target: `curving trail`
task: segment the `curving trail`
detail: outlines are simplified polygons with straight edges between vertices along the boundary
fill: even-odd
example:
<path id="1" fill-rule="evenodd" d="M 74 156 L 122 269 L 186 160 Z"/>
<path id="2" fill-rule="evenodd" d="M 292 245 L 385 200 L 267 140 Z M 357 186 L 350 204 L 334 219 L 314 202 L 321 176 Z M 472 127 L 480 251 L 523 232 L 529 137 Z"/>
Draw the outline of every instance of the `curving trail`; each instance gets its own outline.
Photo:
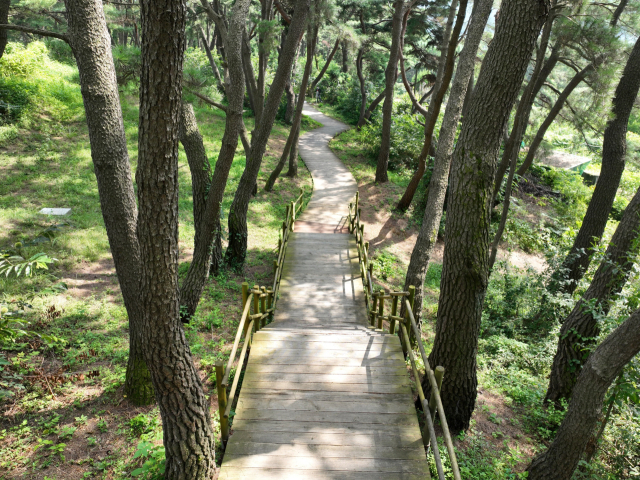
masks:
<path id="1" fill-rule="evenodd" d="M 305 104 L 304 113 L 325 125 L 300 137 L 300 153 L 313 177 L 314 191 L 307 209 L 296 223 L 287 250 L 275 321 L 255 334 L 232 427 L 233 431 L 224 456 L 220 479 L 259 479 L 263 480 L 318 479 L 384 480 L 430 478 L 405 362 L 398 337 L 368 328 L 355 241 L 345 226 L 349 203 L 357 190 L 357 184 L 349 171 L 328 147 L 329 140 L 348 127 Z"/>

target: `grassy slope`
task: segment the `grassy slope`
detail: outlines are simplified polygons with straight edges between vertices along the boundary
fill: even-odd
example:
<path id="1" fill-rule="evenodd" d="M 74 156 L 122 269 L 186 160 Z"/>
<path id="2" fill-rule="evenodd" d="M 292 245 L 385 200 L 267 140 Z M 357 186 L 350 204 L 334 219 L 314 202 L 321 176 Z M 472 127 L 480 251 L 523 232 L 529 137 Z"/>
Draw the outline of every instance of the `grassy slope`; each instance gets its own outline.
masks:
<path id="1" fill-rule="evenodd" d="M 161 430 L 158 412 L 154 407 L 136 408 L 121 397 L 128 346 L 127 324 L 104 230 L 75 69 L 57 64 L 56 68 L 72 92 L 74 115 L 62 123 L 56 115 L 34 115 L 6 134 L 0 146 L 0 170 L 4 178 L 0 188 L 0 250 L 32 238 L 52 223 L 64 223 L 53 242 L 23 249 L 27 255 L 42 251 L 60 260 L 49 273 L 28 279 L 0 280 L 0 302 L 28 301 L 27 317 L 36 331 L 57 335 L 67 341 L 66 347 L 50 350 L 37 341 L 12 345 L 0 353 L 12 365 L 3 367 L 0 387 L 15 393 L 0 402 L 0 478 L 74 479 L 92 475 L 104 479 L 128 478 L 131 471 L 143 462 L 131 459 L 141 436 L 155 440 Z M 281 178 L 269 195 L 260 189 L 249 208 L 249 249 L 245 273 L 226 272 L 208 282 L 194 321 L 186 328 L 190 345 L 213 405 L 217 405 L 211 368 L 217 359 L 227 360 L 239 317 L 240 283 L 268 285 L 271 281 L 274 252 L 286 206 L 304 187 L 308 201 L 312 184 L 310 175 L 302 163 L 298 179 Z M 182 149 L 179 162 L 180 180 L 180 225 L 181 273 L 185 273 L 193 245 L 193 222 L 190 172 Z M 196 113 L 211 163 L 215 162 L 224 128 L 224 114 L 196 104 Z M 137 110 L 135 88 L 129 87 L 121 95 L 130 156 L 134 172 L 137 158 Z M 274 166 L 288 134 L 288 128 L 276 124 L 258 181 L 261 188 Z M 223 200 L 225 217 L 246 161 L 240 144 Z M 73 212 L 62 221 L 37 214 L 42 207 L 71 207 Z M 53 374 L 66 375 L 84 373 L 72 382 L 57 382 Z M 64 282 L 69 289 L 59 295 L 44 289 Z M 212 415 L 214 426 L 218 430 L 217 415 Z M 246 118 L 247 128 L 252 129 L 252 119 Z"/>

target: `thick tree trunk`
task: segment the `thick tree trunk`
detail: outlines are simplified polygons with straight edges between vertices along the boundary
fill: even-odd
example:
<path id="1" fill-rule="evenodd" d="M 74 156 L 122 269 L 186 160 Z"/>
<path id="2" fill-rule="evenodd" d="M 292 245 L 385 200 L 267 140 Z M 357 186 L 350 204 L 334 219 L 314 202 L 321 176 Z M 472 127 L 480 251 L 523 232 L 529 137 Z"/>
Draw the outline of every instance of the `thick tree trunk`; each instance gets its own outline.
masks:
<path id="1" fill-rule="evenodd" d="M 562 109 L 566 101 L 570 95 L 575 89 L 589 74 L 593 72 L 598 65 L 602 62 L 603 56 L 596 61 L 588 65 L 574 76 L 561 93 L 545 119 L 539 128 L 530 147 L 524 162 L 517 171 L 517 174 L 521 176 L 525 174 L 532 164 L 539 147 L 543 140 L 546 132 Z"/>
<path id="2" fill-rule="evenodd" d="M 254 112 L 256 129 L 258 125 L 259 125 L 263 110 L 264 102 L 260 100 L 260 96 L 258 90 L 258 83 L 256 79 L 251 59 L 251 55 L 250 40 L 245 28 L 243 25 L 242 57 L 243 61 L 244 74 L 250 106 Z"/>
<path id="3" fill-rule="evenodd" d="M 538 34 L 548 15 L 549 4 L 538 0 L 503 0 L 494 37 L 485 56 L 468 113 L 454 151 L 450 179 L 450 191 L 447 208 L 447 241 L 445 246 L 441 286 L 434 346 L 429 359 L 430 365 L 443 365 L 447 371 L 442 388 L 444 408 L 451 429 L 460 430 L 467 428 L 474 408 L 477 391 L 476 359 L 482 307 L 488 281 L 490 209 L 498 155 L 503 129 L 523 80 Z"/>
<path id="4" fill-rule="evenodd" d="M 436 82 L 435 97 L 430 101 L 428 112 L 425 118 L 425 140 L 418 161 L 418 168 L 411 179 L 397 207 L 401 211 L 408 209 L 426 169 L 426 161 L 430 151 L 434 131 L 443 101 L 450 84 L 455 64 L 455 52 L 460 34 L 466 16 L 467 0 L 461 0 L 453 32 L 449 28 L 445 32 L 445 39 L 443 43 Z M 455 11 L 455 0 L 452 4 L 452 10 Z"/>
<path id="5" fill-rule="evenodd" d="M 562 43 L 558 42 L 553 48 L 549 58 L 544 61 L 555 16 L 551 15 L 548 19 L 541 36 L 540 46 L 537 51 L 536 62 L 531 78 L 520 99 L 515 115 L 512 129 L 504 148 L 503 155 L 496 176 L 496 185 L 494 189 L 494 201 L 501 187 L 504 176 L 514 157 L 517 159 L 522 141 L 527 128 L 531 111 L 536 97 L 547 78 L 559 60 Z"/>
<path id="6" fill-rule="evenodd" d="M 295 9 L 287 37 L 280 56 L 280 60 L 270 89 L 259 125 L 256 129 L 251 141 L 251 153 L 235 194 L 230 210 L 228 219 L 229 243 L 225 257 L 228 264 L 235 266 L 243 265 L 246 256 L 247 242 L 247 212 L 251 194 L 255 187 L 266 145 L 275 119 L 286 80 L 292 66 L 296 51 L 305 28 L 307 15 L 310 9 L 310 0 L 297 0 Z"/>
<path id="7" fill-rule="evenodd" d="M 612 238 L 605 255 L 587 291 L 563 323 L 560 331 L 558 345 L 551 371 L 549 387 L 547 391 L 546 400 L 558 403 L 561 398 L 570 398 L 574 384 L 589 353 L 589 348 L 600 333 L 600 327 L 594 312 L 604 315 L 608 313 L 611 301 L 622 289 L 637 258 L 640 243 L 640 188 L 625 211 L 623 217 Z"/>
<path id="8" fill-rule="evenodd" d="M 340 38 L 338 37 L 335 43 L 333 48 L 329 54 L 323 67 L 311 84 L 310 89 L 311 93 L 315 92 L 317 86 L 322 79 L 328 68 L 337 50 L 340 45 Z"/>
<path id="9" fill-rule="evenodd" d="M 570 480 L 601 415 L 604 398 L 609 387 L 625 366 L 640 350 L 640 310 L 636 310 L 630 317 L 609 335 L 593 353 L 585 365 L 578 379 L 570 402 L 568 411 L 553 442 L 547 451 L 535 458 L 528 469 L 528 480 Z"/>
<path id="10" fill-rule="evenodd" d="M 290 77 L 285 86 L 286 102 L 287 105 L 285 113 L 284 122 L 290 126 L 293 122 L 294 115 L 295 113 L 296 97 L 292 82 Z"/>
<path id="11" fill-rule="evenodd" d="M 235 3 L 229 19 L 229 28 L 225 35 L 226 41 L 225 49 L 230 80 L 227 90 L 228 107 L 226 113 L 225 130 L 206 202 L 206 208 L 197 235 L 192 261 L 180 291 L 180 302 L 185 308 L 182 320 L 188 320 L 195 312 L 202 293 L 207 276 L 212 265 L 215 274 L 216 263 L 220 264 L 220 259 L 215 257 L 217 250 L 222 248 L 220 242 L 220 208 L 230 169 L 236 152 L 239 136 L 244 128 L 242 117 L 245 87 L 242 54 L 242 37 L 250 0 L 242 0 Z"/>
<path id="12" fill-rule="evenodd" d="M 637 41 L 627 62 L 613 100 L 613 119 L 609 121 L 604 134 L 602 164 L 601 172 L 582 224 L 570 251 L 555 277 L 561 279 L 559 289 L 571 294 L 589 266 L 592 256 L 592 245 L 599 243 L 607 223 L 625 166 L 626 148 L 626 137 L 629 118 L 640 87 L 640 41 Z"/>
<path id="13" fill-rule="evenodd" d="M 304 103 L 306 89 L 313 64 L 313 58 L 315 51 L 315 35 L 317 35 L 317 27 L 309 27 L 307 33 L 308 38 L 313 38 L 313 41 L 307 41 L 307 54 L 304 73 L 300 87 L 300 93 L 298 99 L 291 129 L 281 157 L 273 172 L 268 179 L 265 186 L 265 191 L 272 191 L 274 185 L 292 152 L 294 145 L 296 150 L 296 161 L 297 159 L 297 146 Z M 293 170 L 290 160 L 288 176 L 293 177 L 297 175 L 297 161 L 293 166 Z"/>
<path id="14" fill-rule="evenodd" d="M 0 0 L 0 24 L 8 24 L 8 17 L 10 5 L 10 0 Z M 0 28 L 0 58 L 2 58 L 8 39 L 7 30 L 3 28 Z"/>
<path id="15" fill-rule="evenodd" d="M 378 156 L 375 181 L 379 183 L 384 183 L 388 181 L 388 166 L 391 138 L 391 127 L 395 89 L 395 85 L 397 77 L 397 66 L 400 54 L 402 43 L 403 20 L 405 11 L 405 4 L 404 0 L 394 0 L 394 13 L 392 19 L 392 30 L 391 34 L 392 38 L 388 62 L 385 73 L 385 84 L 382 126 L 380 151 Z"/>
<path id="16" fill-rule="evenodd" d="M 473 75 L 475 59 L 482 35 L 490 14 L 493 0 L 477 0 L 470 23 L 466 41 L 460 55 L 454 80 L 444 116 L 435 157 L 434 169 L 429 186 L 429 191 L 422 226 L 412 253 L 405 282 L 405 291 L 412 285 L 416 287 L 414 305 L 414 316 L 417 322 L 421 321 L 422 306 L 424 290 L 424 283 L 431 255 L 437 239 L 437 234 L 442 214 L 447 186 L 455 136 L 469 82 L 469 77 Z"/>
<path id="17" fill-rule="evenodd" d="M 142 319 L 138 293 L 141 263 L 139 243 L 136 234 L 137 210 L 114 65 L 111 50 L 111 40 L 108 32 L 101 0 L 66 0 L 65 4 L 68 15 L 68 36 L 78 67 L 91 147 L 91 154 L 98 187 L 102 214 L 124 302 L 129 319 L 130 347 L 125 386 L 125 393 L 133 403 L 141 405 L 153 402 L 153 391 L 143 355 L 143 343 L 140 332 Z"/>
<path id="18" fill-rule="evenodd" d="M 179 0 L 143 0 L 140 6 L 142 42 L 142 69 L 140 87 L 139 159 L 136 176 L 139 202 L 138 231 L 142 264 L 140 280 L 139 301 L 143 310 L 143 336 L 146 340 L 145 355 L 154 386 L 163 424 L 163 439 L 166 455 L 165 480 L 187 479 L 209 480 L 215 472 L 215 440 L 209 412 L 209 400 L 205 397 L 199 374 L 194 365 L 179 317 L 178 274 L 178 151 L 182 88 L 182 66 L 184 54 L 186 6 Z"/>
<path id="19" fill-rule="evenodd" d="M 297 177 L 298 173 L 298 166 L 299 146 L 300 126 L 296 131 L 296 135 L 293 141 L 289 157 L 288 171 L 286 172 L 286 176 L 292 178 Z"/>

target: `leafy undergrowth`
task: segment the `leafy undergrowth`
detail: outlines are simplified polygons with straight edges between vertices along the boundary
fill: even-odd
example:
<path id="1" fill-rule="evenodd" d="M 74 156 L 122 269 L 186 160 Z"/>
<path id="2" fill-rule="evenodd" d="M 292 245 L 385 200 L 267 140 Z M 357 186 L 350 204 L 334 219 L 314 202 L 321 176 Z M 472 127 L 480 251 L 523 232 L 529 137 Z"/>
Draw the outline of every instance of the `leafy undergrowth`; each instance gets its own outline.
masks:
<path id="1" fill-rule="evenodd" d="M 10 311 L 21 309 L 32 335 L 1 346 L 0 355 L 0 478 L 61 479 L 101 478 L 105 479 L 154 478 L 162 464 L 161 423 L 157 407 L 134 407 L 122 394 L 128 349 L 127 319 L 110 255 L 101 212 L 77 78 L 69 67 L 47 59 L 40 72 L 63 70 L 71 97 L 66 103 L 81 106 L 74 116 L 38 121 L 37 116 L 8 125 L 16 135 L 5 136 L 0 146 L 0 251 L 20 248 L 25 257 L 40 252 L 58 260 L 45 272 L 26 277 L 0 279 L 0 306 Z M 249 248 L 244 272 L 225 270 L 207 282 L 198 311 L 185 331 L 212 407 L 212 420 L 219 439 L 213 366 L 218 358 L 227 361 L 240 316 L 241 283 L 269 285 L 272 280 L 274 254 L 287 204 L 305 188 L 305 202 L 310 198 L 312 180 L 302 161 L 298 179 L 280 178 L 271 194 L 262 189 L 286 142 L 288 127 L 276 124 L 260 171 L 258 195 L 252 199 L 248 214 Z M 180 275 L 186 274 L 194 237 L 190 171 L 182 148 L 179 161 L 180 189 Z M 224 115 L 188 97 L 193 103 L 210 162 L 216 161 L 224 128 Z M 134 84 L 122 87 L 121 98 L 132 168 L 135 172 L 137 157 L 137 92 Z M 223 225 L 245 164 L 244 150 L 239 146 L 223 201 Z M 64 217 L 50 217 L 38 214 L 42 207 L 71 207 L 71 213 Z M 253 126 L 253 118 L 244 118 L 249 131 Z M 308 118 L 303 128 L 317 126 Z M 45 342 L 49 335 L 62 342 Z"/>

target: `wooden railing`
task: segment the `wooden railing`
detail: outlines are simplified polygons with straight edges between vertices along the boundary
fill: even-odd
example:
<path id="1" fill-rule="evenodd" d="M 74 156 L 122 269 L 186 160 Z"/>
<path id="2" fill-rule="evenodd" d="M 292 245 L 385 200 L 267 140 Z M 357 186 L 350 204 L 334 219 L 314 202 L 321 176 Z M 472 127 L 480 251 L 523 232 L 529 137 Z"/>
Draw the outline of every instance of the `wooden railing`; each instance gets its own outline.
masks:
<path id="1" fill-rule="evenodd" d="M 215 367 L 222 441 L 225 447 L 230 433 L 229 424 L 230 412 L 237 392 L 240 375 L 247 358 L 246 354 L 251 345 L 253 334 L 268 324 L 272 319 L 275 311 L 286 250 L 290 236 L 294 229 L 296 216 L 302 206 L 302 198 L 305 191 L 301 191 L 300 196 L 294 201 L 287 205 L 285 219 L 282 226 L 282 237 L 278 242 L 277 260 L 274 260 L 274 278 L 272 286 L 268 288 L 263 286 L 256 285 L 250 290 L 247 282 L 242 283 L 242 314 L 226 368 L 221 360 L 217 361 Z M 240 342 L 243 337 L 244 341 L 236 367 L 236 373 L 228 395 L 227 395 L 230 373 L 235 362 Z"/>
<path id="2" fill-rule="evenodd" d="M 437 413 L 439 417 L 454 479 L 461 479 L 451 435 L 447 423 L 440 394 L 445 369 L 439 365 L 435 371 L 431 369 L 413 313 L 415 286 L 410 286 L 408 292 L 388 291 L 381 290 L 374 292 L 373 281 L 373 265 L 369 257 L 369 243 L 364 241 L 364 225 L 361 220 L 361 210 L 359 206 L 359 194 L 356 192 L 355 201 L 349 205 L 348 230 L 355 235 L 364 290 L 366 307 L 371 328 L 383 330 L 385 319 L 389 326 L 389 333 L 396 334 L 396 324 L 399 325 L 398 331 L 404 355 L 409 358 L 414 376 L 416 389 L 422 406 L 425 423 L 423 438 L 426 447 L 431 446 L 439 479 L 444 480 L 445 477 L 433 422 Z M 415 343 L 417 344 L 431 389 L 430 400 L 426 399 L 421 383 L 414 352 Z M 385 315 L 385 300 L 391 300 L 391 310 Z M 399 315 L 398 306 L 404 307 L 405 315 Z"/>

